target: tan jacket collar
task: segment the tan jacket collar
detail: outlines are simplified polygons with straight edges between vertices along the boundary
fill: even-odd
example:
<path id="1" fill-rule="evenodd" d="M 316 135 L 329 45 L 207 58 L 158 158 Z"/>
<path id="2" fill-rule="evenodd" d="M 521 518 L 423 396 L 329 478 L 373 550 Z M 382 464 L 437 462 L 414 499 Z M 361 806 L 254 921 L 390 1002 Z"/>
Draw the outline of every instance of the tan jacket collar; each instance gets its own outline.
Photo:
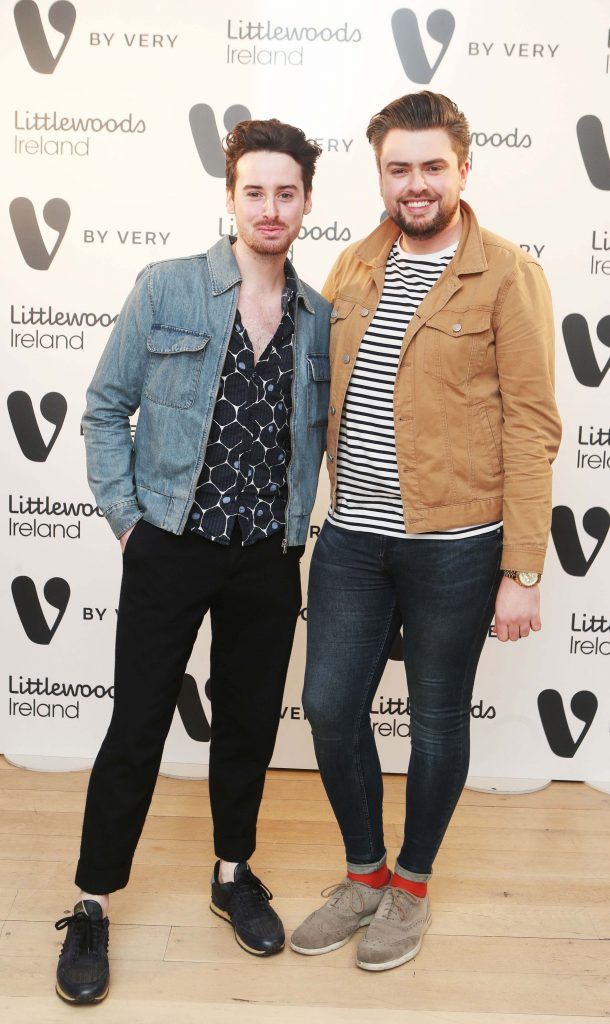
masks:
<path id="1" fill-rule="evenodd" d="M 479 225 L 473 210 L 463 199 L 460 203 L 463 221 L 462 231 L 457 251 L 451 263 L 452 272 L 457 275 L 481 272 L 487 270 L 488 266 Z M 355 253 L 356 258 L 373 268 L 385 267 L 390 249 L 400 234 L 400 230 L 392 219 L 387 218 L 372 233 L 363 240 Z"/>

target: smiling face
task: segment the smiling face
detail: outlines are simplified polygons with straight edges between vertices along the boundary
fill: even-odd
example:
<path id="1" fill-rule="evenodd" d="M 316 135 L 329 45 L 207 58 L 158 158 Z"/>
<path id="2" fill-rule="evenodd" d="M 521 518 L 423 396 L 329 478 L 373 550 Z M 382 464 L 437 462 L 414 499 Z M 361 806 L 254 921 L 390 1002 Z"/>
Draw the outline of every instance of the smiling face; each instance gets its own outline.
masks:
<path id="1" fill-rule="evenodd" d="M 300 231 L 303 215 L 311 211 L 311 192 L 305 196 L 301 166 L 288 154 L 266 151 L 253 151 L 244 154 L 237 162 L 235 183 L 233 191 L 227 190 L 227 211 L 235 216 L 239 238 L 254 252 L 261 255 L 279 255 L 287 252 Z"/>
<path id="2" fill-rule="evenodd" d="M 452 243 L 459 235 L 460 215 L 459 200 L 461 191 L 465 188 L 469 167 L 467 161 L 460 165 L 447 132 L 443 129 L 408 130 L 396 128 L 389 131 L 385 137 L 379 156 L 379 176 L 381 193 L 388 214 L 408 239 L 425 241 L 435 239 L 430 251 Z"/>

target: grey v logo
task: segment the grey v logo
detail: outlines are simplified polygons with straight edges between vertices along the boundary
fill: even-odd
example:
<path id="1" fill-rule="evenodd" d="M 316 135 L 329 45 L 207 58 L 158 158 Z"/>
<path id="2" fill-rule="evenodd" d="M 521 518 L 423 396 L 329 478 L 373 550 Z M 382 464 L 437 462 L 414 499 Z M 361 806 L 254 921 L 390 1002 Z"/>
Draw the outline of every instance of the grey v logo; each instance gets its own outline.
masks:
<path id="1" fill-rule="evenodd" d="M 455 19 L 450 11 L 443 9 L 434 10 L 427 19 L 426 28 L 430 37 L 441 44 L 441 50 L 434 64 L 430 66 L 423 44 L 415 11 L 403 8 L 395 11 L 391 18 L 392 29 L 396 46 L 406 75 L 413 82 L 424 84 L 430 83 L 446 52 L 453 35 L 455 27 Z"/>
<path id="2" fill-rule="evenodd" d="M 566 350 L 575 376 L 579 383 L 587 387 L 599 387 L 610 369 L 610 356 L 600 368 L 595 352 L 587 319 L 581 314 L 575 313 L 566 315 L 563 321 L 562 328 Z M 597 337 L 604 346 L 610 349 L 610 314 L 600 320 L 597 325 Z"/>
<path id="3" fill-rule="evenodd" d="M 583 728 L 575 740 L 573 737 L 567 719 L 563 699 L 560 693 L 553 689 L 546 689 L 538 695 L 538 710 L 547 740 L 552 751 L 556 756 L 567 758 L 574 757 L 590 729 L 598 709 L 598 700 L 593 692 L 582 690 L 574 694 L 570 703 L 571 712 L 583 723 Z"/>
<path id="4" fill-rule="evenodd" d="M 41 74 L 52 74 L 57 66 L 69 41 L 76 19 L 76 12 L 73 4 L 64 0 L 58 0 L 49 7 L 48 17 L 50 25 L 64 37 L 57 55 L 53 56 L 46 37 L 37 3 L 32 0 L 19 0 L 14 9 L 14 16 L 18 34 L 27 59 L 32 69 Z"/>
<path id="5" fill-rule="evenodd" d="M 24 260 L 32 268 L 38 270 L 48 270 L 63 240 L 70 220 L 71 212 L 68 203 L 60 198 L 50 199 L 44 206 L 43 217 L 46 224 L 58 233 L 57 241 L 49 254 L 41 234 L 33 204 L 28 198 L 20 197 L 12 201 L 9 209 L 11 222 Z"/>
<path id="6" fill-rule="evenodd" d="M 40 410 L 43 418 L 55 428 L 49 441 L 45 442 L 40 431 L 30 395 L 22 390 L 10 393 L 7 399 L 8 412 L 18 443 L 25 457 L 34 462 L 45 462 L 58 437 L 64 422 L 67 410 L 67 401 L 61 393 L 51 392 L 44 395 L 40 402 Z"/>
<path id="7" fill-rule="evenodd" d="M 200 160 L 206 172 L 212 176 L 220 178 L 225 178 L 226 163 L 221 140 L 213 110 L 209 105 L 201 103 L 192 107 L 189 114 L 190 127 Z M 251 119 L 251 113 L 244 105 L 236 104 L 231 106 L 225 111 L 223 120 L 226 131 L 230 132 L 239 121 Z"/>
<path id="8" fill-rule="evenodd" d="M 605 141 L 603 127 L 600 119 L 593 115 L 585 115 L 578 120 L 576 129 L 580 150 L 589 179 L 594 186 L 601 190 L 610 190 L 610 155 Z"/>

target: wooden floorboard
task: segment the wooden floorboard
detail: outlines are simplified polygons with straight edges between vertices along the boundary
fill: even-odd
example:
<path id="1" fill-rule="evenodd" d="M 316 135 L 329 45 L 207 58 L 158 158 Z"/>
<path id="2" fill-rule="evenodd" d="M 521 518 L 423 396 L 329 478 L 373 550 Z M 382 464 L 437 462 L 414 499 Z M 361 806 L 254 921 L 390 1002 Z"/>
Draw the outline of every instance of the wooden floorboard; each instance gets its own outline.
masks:
<path id="1" fill-rule="evenodd" d="M 592 1024 L 610 1016 L 610 797 L 577 783 L 555 783 L 539 793 L 511 797 L 465 791 L 438 857 L 430 889 L 433 921 L 420 954 L 410 965 L 378 975 L 357 970 L 353 960 L 358 939 L 325 957 L 300 957 L 289 950 L 267 961 L 256 961 L 236 945 L 230 927 L 209 912 L 209 879 L 214 858 L 207 783 L 161 778 L 127 889 L 112 896 L 112 989 L 109 999 L 93 1011 L 97 1020 L 120 1024 L 345 1024 Z M 52 1024 L 68 1020 L 75 1011 L 58 1000 L 53 989 L 56 958 L 62 939 L 52 922 L 69 911 L 75 895 L 73 882 L 88 772 L 49 774 L 15 769 L 0 757 L 0 1020 L 9 1024 Z M 288 934 L 321 902 L 319 891 L 340 878 L 345 868 L 340 837 L 317 773 L 272 771 L 267 782 L 253 867 L 271 888 Z M 385 781 L 385 838 L 392 857 L 400 846 L 404 808 L 404 778 L 389 775 Z"/>

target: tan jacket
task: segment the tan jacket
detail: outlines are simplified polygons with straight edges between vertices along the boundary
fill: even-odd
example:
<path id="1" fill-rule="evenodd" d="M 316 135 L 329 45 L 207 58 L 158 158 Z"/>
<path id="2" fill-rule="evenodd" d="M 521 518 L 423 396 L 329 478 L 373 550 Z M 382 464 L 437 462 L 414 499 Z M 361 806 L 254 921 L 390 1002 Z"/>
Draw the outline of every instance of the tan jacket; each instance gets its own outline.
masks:
<path id="1" fill-rule="evenodd" d="M 479 227 L 472 208 L 462 202 L 462 235 L 454 258 L 417 309 L 404 335 L 394 393 L 394 414 L 398 470 L 407 531 L 415 533 L 459 527 L 504 519 L 503 567 L 524 571 L 542 571 L 551 520 L 551 465 L 560 443 L 561 425 L 554 397 L 554 342 L 553 315 L 549 290 L 541 267 L 515 245 Z M 392 220 L 386 220 L 365 239 L 348 247 L 336 261 L 322 292 L 333 305 L 331 317 L 331 390 L 327 450 L 333 504 L 336 498 L 336 456 L 342 409 L 360 343 L 382 295 L 387 256 L 400 232 Z"/>

